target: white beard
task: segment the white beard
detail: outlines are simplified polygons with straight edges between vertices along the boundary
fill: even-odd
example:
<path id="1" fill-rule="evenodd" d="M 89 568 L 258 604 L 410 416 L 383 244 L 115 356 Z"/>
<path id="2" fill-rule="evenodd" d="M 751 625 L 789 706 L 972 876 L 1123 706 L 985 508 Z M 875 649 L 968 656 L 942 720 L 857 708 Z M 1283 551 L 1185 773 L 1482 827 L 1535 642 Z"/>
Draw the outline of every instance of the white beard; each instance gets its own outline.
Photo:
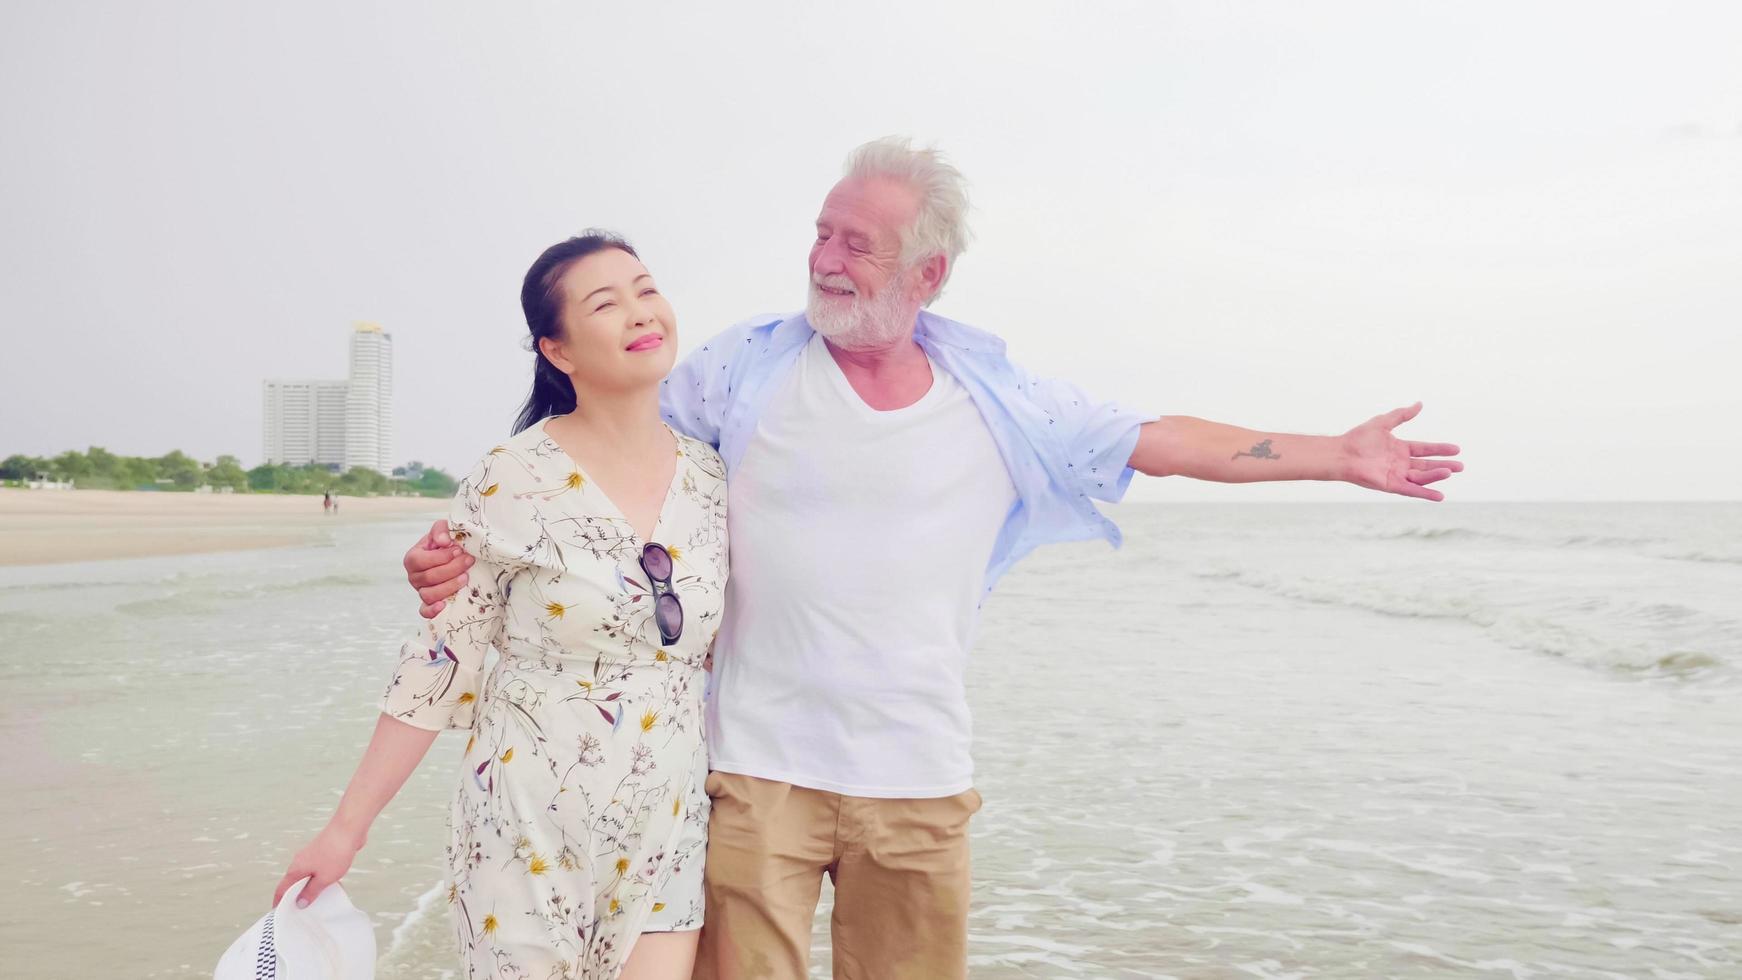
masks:
<path id="1" fill-rule="evenodd" d="M 815 278 L 811 281 L 806 313 L 810 325 L 832 343 L 845 350 L 872 350 L 890 347 L 910 334 L 914 325 L 913 317 L 904 315 L 901 297 L 908 283 L 908 273 L 904 269 L 886 283 L 876 295 L 867 300 L 855 294 L 846 305 L 824 297 Z M 851 281 L 844 276 L 828 276 L 820 281 L 835 288 L 853 289 Z"/>

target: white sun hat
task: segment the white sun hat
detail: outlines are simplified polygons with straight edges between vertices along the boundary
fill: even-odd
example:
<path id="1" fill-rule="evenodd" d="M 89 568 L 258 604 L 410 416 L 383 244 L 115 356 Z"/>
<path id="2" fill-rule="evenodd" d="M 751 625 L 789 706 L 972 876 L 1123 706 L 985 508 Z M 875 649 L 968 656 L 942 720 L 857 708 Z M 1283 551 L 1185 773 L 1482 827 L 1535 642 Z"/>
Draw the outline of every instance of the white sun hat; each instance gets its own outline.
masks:
<path id="1" fill-rule="evenodd" d="M 305 909 L 296 908 L 296 901 L 308 879 L 291 886 L 273 911 L 267 913 L 231 945 L 217 964 L 213 980 L 374 980 L 376 949 L 373 927 L 366 913 L 355 907 L 337 883 L 329 886 Z"/>

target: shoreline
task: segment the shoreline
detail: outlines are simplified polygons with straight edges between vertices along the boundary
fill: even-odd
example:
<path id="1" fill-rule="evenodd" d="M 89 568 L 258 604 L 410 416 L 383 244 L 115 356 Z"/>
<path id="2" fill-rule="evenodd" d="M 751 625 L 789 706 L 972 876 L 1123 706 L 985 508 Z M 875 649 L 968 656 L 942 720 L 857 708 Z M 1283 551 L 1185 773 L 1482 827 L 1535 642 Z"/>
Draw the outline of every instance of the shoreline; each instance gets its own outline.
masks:
<path id="1" fill-rule="evenodd" d="M 432 520 L 446 510 L 449 501 L 441 498 L 341 497 L 337 515 L 322 512 L 319 495 L 182 493 L 98 490 L 32 490 L 0 488 L 0 566 L 21 566 L 118 559 L 163 557 L 296 546 L 314 541 L 329 527 L 428 516 Z"/>

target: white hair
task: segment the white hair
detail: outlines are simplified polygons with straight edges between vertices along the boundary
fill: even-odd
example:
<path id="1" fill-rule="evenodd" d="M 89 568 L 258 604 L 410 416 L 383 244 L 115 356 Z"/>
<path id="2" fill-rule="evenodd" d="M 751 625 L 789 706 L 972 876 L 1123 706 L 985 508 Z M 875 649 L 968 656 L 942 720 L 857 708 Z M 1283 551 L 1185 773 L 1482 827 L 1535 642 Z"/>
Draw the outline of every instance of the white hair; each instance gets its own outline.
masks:
<path id="1" fill-rule="evenodd" d="M 844 170 L 847 178 L 883 178 L 898 181 L 912 188 L 919 197 L 918 212 L 910 227 L 903 229 L 901 263 L 908 267 L 931 255 L 942 254 L 947 260 L 943 279 L 926 304 L 940 295 L 960 255 L 964 252 L 970 237 L 967 219 L 969 208 L 966 179 L 936 148 L 915 149 L 907 137 L 888 136 L 862 144 L 849 154 Z"/>

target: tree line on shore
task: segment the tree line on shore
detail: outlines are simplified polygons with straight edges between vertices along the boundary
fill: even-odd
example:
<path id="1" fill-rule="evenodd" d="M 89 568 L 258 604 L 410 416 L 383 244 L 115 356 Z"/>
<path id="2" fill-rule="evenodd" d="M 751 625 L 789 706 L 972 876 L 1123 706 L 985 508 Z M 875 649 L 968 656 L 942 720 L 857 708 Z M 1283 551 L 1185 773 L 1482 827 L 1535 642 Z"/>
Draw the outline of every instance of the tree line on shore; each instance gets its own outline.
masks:
<path id="1" fill-rule="evenodd" d="M 224 455 L 207 464 L 176 450 L 159 457 L 132 457 L 115 454 L 96 446 L 85 452 L 69 451 L 53 457 L 36 457 L 14 454 L 0 461 L 0 481 L 25 481 L 44 476 L 85 489 L 194 491 L 203 486 L 240 492 L 303 494 L 335 493 L 356 496 L 393 495 L 449 497 L 457 490 L 454 479 L 440 470 L 413 463 L 389 476 L 364 468 L 352 468 L 341 473 L 319 464 L 265 464 L 245 470 L 235 456 Z"/>

